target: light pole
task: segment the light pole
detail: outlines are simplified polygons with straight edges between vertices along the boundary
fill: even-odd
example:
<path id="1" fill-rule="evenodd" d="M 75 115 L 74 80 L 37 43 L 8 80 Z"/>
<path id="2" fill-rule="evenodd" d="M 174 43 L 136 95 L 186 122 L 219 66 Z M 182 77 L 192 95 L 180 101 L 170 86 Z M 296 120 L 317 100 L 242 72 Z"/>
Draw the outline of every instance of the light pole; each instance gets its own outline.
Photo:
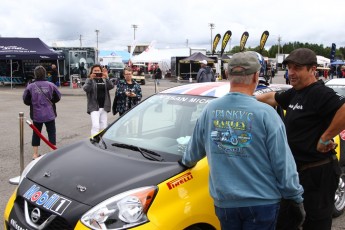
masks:
<path id="1" fill-rule="evenodd" d="M 212 52 L 212 31 L 215 27 L 215 24 L 213 23 L 209 23 L 210 31 L 211 29 L 211 33 L 210 46 L 211 44 L 210 49 L 211 54 Z"/>
<path id="2" fill-rule="evenodd" d="M 135 31 L 137 30 L 138 26 L 139 25 L 134 24 L 130 26 L 133 28 L 134 32 L 134 41 L 135 39 Z"/>
<path id="3" fill-rule="evenodd" d="M 281 37 L 282 36 L 278 35 L 278 57 L 280 53 L 280 47 Z"/>
<path id="4" fill-rule="evenodd" d="M 98 63 L 98 33 L 101 32 L 97 29 L 95 30 L 96 34 L 96 63 Z"/>

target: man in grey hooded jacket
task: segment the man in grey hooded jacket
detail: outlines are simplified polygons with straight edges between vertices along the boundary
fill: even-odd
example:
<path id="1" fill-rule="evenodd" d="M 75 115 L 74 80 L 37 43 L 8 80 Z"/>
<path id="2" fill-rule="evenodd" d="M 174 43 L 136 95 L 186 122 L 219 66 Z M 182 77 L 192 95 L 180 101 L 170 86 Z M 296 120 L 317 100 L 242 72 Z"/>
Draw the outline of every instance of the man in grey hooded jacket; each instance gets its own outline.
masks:
<path id="1" fill-rule="evenodd" d="M 206 60 L 202 60 L 201 62 L 200 60 L 201 67 L 198 72 L 197 77 L 197 81 L 198 83 L 203 82 L 214 82 L 215 80 L 215 75 L 211 67 L 207 66 L 207 62 Z"/>

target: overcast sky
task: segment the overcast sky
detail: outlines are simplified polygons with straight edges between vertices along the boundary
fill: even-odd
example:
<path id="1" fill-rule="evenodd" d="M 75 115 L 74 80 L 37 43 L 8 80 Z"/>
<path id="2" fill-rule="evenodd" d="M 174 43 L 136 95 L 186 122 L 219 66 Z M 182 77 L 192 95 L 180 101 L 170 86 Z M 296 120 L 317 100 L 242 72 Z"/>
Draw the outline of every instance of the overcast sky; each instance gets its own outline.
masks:
<path id="1" fill-rule="evenodd" d="M 281 37 L 281 44 L 297 41 L 319 44 L 330 47 L 332 43 L 336 43 L 337 47 L 345 47 L 345 0 L 290 0 L 286 1 L 276 0 L 175 0 L 100 0 L 96 1 L 78 0 L 1 0 L 0 15 L 0 37 L 38 37 L 48 45 L 52 46 L 54 42 L 61 46 L 92 47 L 97 47 L 97 34 L 94 30 L 99 30 L 98 37 L 98 47 L 102 50 L 126 50 L 128 45 L 132 44 L 134 39 L 134 30 L 131 25 L 139 25 L 135 32 L 136 44 L 153 44 L 157 48 L 177 48 L 186 47 L 187 41 L 190 47 L 210 49 L 211 37 L 210 23 L 214 23 L 215 27 L 212 32 L 213 37 L 219 33 L 222 37 L 228 29 L 233 33 L 226 50 L 234 46 L 238 46 L 240 38 L 243 32 L 247 31 L 249 35 L 246 47 L 258 47 L 261 35 L 266 29 L 270 33 L 265 48 L 278 43 L 278 38 Z M 220 51 L 221 41 L 216 49 Z"/>

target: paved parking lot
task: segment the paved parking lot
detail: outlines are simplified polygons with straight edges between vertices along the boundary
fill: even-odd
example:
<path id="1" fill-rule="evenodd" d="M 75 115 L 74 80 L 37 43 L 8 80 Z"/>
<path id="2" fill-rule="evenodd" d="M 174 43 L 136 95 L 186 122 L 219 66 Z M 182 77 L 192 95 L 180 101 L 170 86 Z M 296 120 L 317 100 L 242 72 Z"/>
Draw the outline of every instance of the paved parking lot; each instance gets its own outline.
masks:
<path id="1" fill-rule="evenodd" d="M 23 104 L 22 97 L 24 87 L 17 87 L 12 90 L 10 86 L 0 87 L 0 119 L 1 123 L 0 156 L 1 160 L 0 165 L 0 211 L 3 213 L 7 201 L 16 186 L 8 184 L 8 180 L 13 177 L 18 176 L 20 171 L 19 160 L 19 155 L 20 151 L 19 144 L 19 112 L 24 112 L 24 116 L 29 120 L 29 107 Z M 56 120 L 57 134 L 57 146 L 58 148 L 85 138 L 88 138 L 90 134 L 91 122 L 90 116 L 86 112 L 86 97 L 84 92 L 80 88 L 76 89 L 72 89 L 68 87 L 59 88 L 63 95 L 61 100 L 57 105 L 57 110 L 58 116 Z M 24 164 L 27 165 L 31 160 L 32 152 L 31 141 L 32 129 L 26 124 L 24 124 Z M 142 85 L 143 97 L 144 99 L 155 92 L 155 87 L 153 81 L 148 79 L 146 85 Z M 160 90 L 171 87 L 183 84 L 188 84 L 188 82 L 178 82 L 167 79 L 163 79 L 156 90 Z M 345 215 L 334 220 L 333 230 L 345 229 Z M 273 83 L 286 83 L 281 72 L 273 79 Z M 39 150 L 41 154 L 49 151 L 49 149 L 42 141 Z M 107 115 L 109 124 L 118 118 L 110 113 Z M 112 99 L 115 91 L 114 88 L 111 92 Z M 45 128 L 43 133 L 46 137 Z"/>

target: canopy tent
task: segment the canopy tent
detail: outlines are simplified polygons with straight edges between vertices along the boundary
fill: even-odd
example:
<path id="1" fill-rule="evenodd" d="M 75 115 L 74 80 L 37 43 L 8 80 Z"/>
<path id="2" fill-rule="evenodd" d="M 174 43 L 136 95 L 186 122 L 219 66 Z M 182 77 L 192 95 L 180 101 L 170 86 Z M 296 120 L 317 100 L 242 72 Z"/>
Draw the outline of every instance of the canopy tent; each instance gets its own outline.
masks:
<path id="1" fill-rule="evenodd" d="M 344 65 L 345 65 L 345 61 L 341 60 L 336 60 L 330 63 L 331 65 L 335 66 L 335 73 L 337 77 L 339 73 L 339 66 Z"/>
<path id="2" fill-rule="evenodd" d="M 131 60 L 132 63 L 159 63 L 162 71 L 167 71 L 169 68 L 170 70 L 170 63 L 172 54 L 171 53 L 169 50 L 159 50 L 152 47 L 151 48 L 146 50 L 140 54 L 132 57 Z"/>
<path id="3" fill-rule="evenodd" d="M 182 59 L 179 62 L 179 66 L 181 62 L 182 63 L 189 63 L 190 65 L 190 70 L 189 75 L 191 80 L 192 72 L 192 63 L 198 62 L 206 59 L 207 63 L 213 63 L 216 61 L 213 59 L 208 57 L 200 52 L 195 52 L 197 53 L 194 53 L 190 56 L 186 58 Z M 180 74 L 181 73 L 177 74 L 180 75 Z M 180 65 L 179 68 L 180 70 Z"/>
<path id="4" fill-rule="evenodd" d="M 197 53 L 194 53 L 190 56 L 186 58 L 180 60 L 179 62 L 181 63 L 185 63 L 198 62 L 204 60 L 205 60 L 209 63 L 213 63 L 215 62 L 214 59 L 210 58 L 203 54 L 199 52 L 195 52 Z"/>
<path id="5" fill-rule="evenodd" d="M 99 58 L 113 56 L 120 56 L 122 57 L 122 61 L 124 62 L 128 62 L 130 58 L 130 53 L 126 51 L 110 50 L 100 50 L 99 54 Z"/>
<path id="6" fill-rule="evenodd" d="M 47 59 L 52 60 L 63 59 L 63 56 L 61 56 L 57 53 L 53 51 L 44 43 L 38 38 L 18 38 L 4 37 L 0 37 L 0 59 Z"/>
<path id="7" fill-rule="evenodd" d="M 0 60 L 10 60 L 11 78 L 11 89 L 12 87 L 12 60 L 57 60 L 57 67 L 59 59 L 63 60 L 64 56 L 58 53 L 53 51 L 44 43 L 38 38 L 22 38 L 4 37 L 0 37 Z M 59 68 L 58 73 L 59 75 Z"/>
<path id="8" fill-rule="evenodd" d="M 317 55 L 317 64 L 319 65 L 323 65 L 321 66 L 325 67 L 329 66 L 330 63 L 330 59 L 319 55 Z"/>
<path id="9" fill-rule="evenodd" d="M 345 61 L 340 60 L 336 60 L 330 63 L 332 65 L 345 65 Z"/>
<path id="10" fill-rule="evenodd" d="M 225 62 L 228 63 L 230 60 L 231 59 L 228 55 L 224 54 L 223 54 L 220 59 Z"/>

